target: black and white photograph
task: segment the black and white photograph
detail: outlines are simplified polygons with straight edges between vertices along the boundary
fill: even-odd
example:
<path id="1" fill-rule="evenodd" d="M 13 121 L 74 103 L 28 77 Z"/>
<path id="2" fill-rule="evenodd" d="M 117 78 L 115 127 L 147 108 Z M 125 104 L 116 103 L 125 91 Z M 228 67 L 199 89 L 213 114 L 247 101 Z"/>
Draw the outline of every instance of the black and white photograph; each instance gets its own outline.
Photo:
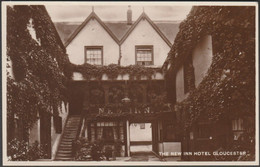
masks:
<path id="1" fill-rule="evenodd" d="M 2 164 L 13 166 L 30 166 L 34 165 L 45 166 L 134 165 L 259 165 L 259 145 L 258 44 L 258 2 L 253 2 L 152 2 L 133 2 L 129 1 L 107 2 L 75 2 L 71 1 L 49 2 L 45 1 L 33 2 L 28 1 L 16 2 L 2 2 L 2 146 Z"/>

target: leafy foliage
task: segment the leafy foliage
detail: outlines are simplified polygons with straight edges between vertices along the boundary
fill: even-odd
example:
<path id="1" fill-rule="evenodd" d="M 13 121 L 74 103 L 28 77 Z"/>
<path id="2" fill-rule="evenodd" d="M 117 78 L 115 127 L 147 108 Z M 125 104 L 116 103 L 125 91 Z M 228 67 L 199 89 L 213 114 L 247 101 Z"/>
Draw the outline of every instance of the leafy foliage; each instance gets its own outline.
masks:
<path id="1" fill-rule="evenodd" d="M 53 24 L 44 6 L 28 6 L 18 5 L 20 6 L 7 7 L 7 60 L 12 62 L 13 78 L 11 73 L 7 73 L 7 107 L 8 121 L 15 114 L 19 119 L 23 120 L 26 128 L 30 128 L 37 119 L 37 114 L 43 112 L 47 112 L 55 114 L 62 101 L 66 101 L 66 83 L 71 75 L 70 68 L 70 64 L 64 48 L 60 40 Z M 32 37 L 31 33 L 27 27 L 32 23 L 36 35 L 36 39 Z M 12 123 L 10 120 L 8 123 Z"/>
<path id="2" fill-rule="evenodd" d="M 195 47 L 198 41 L 205 35 L 212 35 L 213 41 L 213 47 L 214 53 L 212 63 L 207 75 L 196 90 L 191 91 L 189 97 L 181 103 L 177 104 L 176 109 L 181 110 L 188 111 L 189 117 L 190 118 L 187 123 L 188 126 L 203 113 L 206 112 L 210 120 L 218 120 L 219 116 L 223 114 L 232 114 L 233 117 L 239 117 L 240 115 L 254 117 L 255 97 L 255 13 L 255 7 L 222 7 L 218 6 L 206 7 L 197 7 L 193 9 L 185 21 L 182 22 L 180 26 L 180 31 L 177 35 L 175 42 L 169 54 L 168 63 L 171 63 L 173 67 L 183 59 L 190 54 L 191 50 Z"/>
<path id="3" fill-rule="evenodd" d="M 8 160 L 15 161 L 33 161 L 42 158 L 44 158 L 44 152 L 42 146 L 41 147 L 37 141 L 35 142 L 30 146 L 29 146 L 27 142 L 23 141 L 20 141 L 16 139 L 13 139 L 12 141 L 8 143 L 8 149 L 7 151 L 10 159 Z"/>
<path id="4" fill-rule="evenodd" d="M 102 142 L 100 141 L 93 142 L 89 142 L 86 138 L 80 138 L 80 139 L 73 141 L 73 152 L 75 156 L 75 160 L 78 161 L 90 161 L 94 160 L 95 161 L 99 161 L 103 159 L 104 158 L 103 155 L 104 154 L 102 150 L 103 146 Z"/>
<path id="5" fill-rule="evenodd" d="M 89 79 L 93 78 L 97 79 L 101 79 L 103 74 L 105 74 L 107 75 L 109 79 L 116 79 L 118 76 L 119 75 L 129 74 L 129 76 L 131 80 L 135 78 L 140 80 L 141 76 L 145 76 L 149 79 L 151 79 L 152 75 L 153 75 L 157 72 L 162 72 L 160 68 L 152 68 L 146 67 L 139 65 L 121 66 L 115 64 L 111 64 L 107 66 L 97 66 L 89 64 L 85 63 L 87 64 L 79 65 L 74 65 L 73 67 L 73 71 L 82 73 L 85 79 L 89 80 Z"/>
<path id="6" fill-rule="evenodd" d="M 168 59 L 165 64 L 171 64 L 170 72 L 190 55 L 192 51 L 203 36 L 208 35 L 212 35 L 213 53 L 213 57 L 211 66 L 208 70 L 207 76 L 203 80 L 197 88 L 190 92 L 188 97 L 183 101 L 176 104 L 175 109 L 181 124 L 185 129 L 189 129 L 193 125 L 200 119 L 210 120 L 216 122 L 222 118 L 234 119 L 239 118 L 243 118 L 246 123 L 247 134 L 254 138 L 255 134 L 255 7 L 249 7 L 241 6 L 237 7 L 225 6 L 201 6 L 194 7 L 186 19 L 180 25 L 180 31 L 177 35 L 174 44 L 169 53 Z M 251 150 L 249 144 L 247 149 Z"/>

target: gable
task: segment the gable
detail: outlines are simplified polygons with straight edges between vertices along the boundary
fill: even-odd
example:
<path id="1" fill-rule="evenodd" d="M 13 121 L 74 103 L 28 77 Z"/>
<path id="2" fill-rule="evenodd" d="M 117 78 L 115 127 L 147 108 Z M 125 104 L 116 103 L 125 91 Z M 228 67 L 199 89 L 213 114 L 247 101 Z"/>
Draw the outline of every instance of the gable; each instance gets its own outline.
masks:
<path id="1" fill-rule="evenodd" d="M 65 43 L 66 48 L 74 39 L 91 20 L 96 20 L 103 28 L 110 36 L 116 43 L 119 43 L 118 39 L 116 37 L 111 31 L 93 11 L 84 22 L 77 28 Z"/>
<path id="2" fill-rule="evenodd" d="M 129 44 L 130 41 L 134 41 L 132 43 L 136 45 L 141 45 L 152 44 L 156 45 L 157 42 L 157 45 L 164 45 L 169 46 L 166 48 L 170 48 L 169 43 L 165 42 L 158 33 L 150 24 L 146 19 L 142 19 L 135 27 L 123 42 L 122 45 L 126 45 L 125 43 Z"/>
<path id="3" fill-rule="evenodd" d="M 80 22 L 54 22 L 55 26 L 63 43 L 65 43 L 73 33 L 81 24 Z M 173 44 L 175 37 L 179 30 L 179 24 L 178 22 L 164 21 L 165 22 L 158 21 L 154 21 L 155 24 L 172 44 Z M 120 41 L 130 28 L 132 26 L 128 25 L 125 21 L 122 21 L 118 22 L 104 22 L 107 27 L 109 28 L 119 41 Z"/>
<path id="4" fill-rule="evenodd" d="M 81 43 L 94 45 L 98 45 L 106 43 L 106 41 L 108 41 L 112 43 L 116 43 L 106 30 L 104 29 L 102 25 L 100 25 L 98 21 L 94 18 L 90 20 L 73 39 L 68 45 L 67 47 L 72 44 L 77 43 Z"/>
<path id="5" fill-rule="evenodd" d="M 135 27 L 127 37 L 121 45 L 122 54 L 121 65 L 126 66 L 132 64 L 136 64 L 136 57 L 135 59 L 136 54 L 135 50 L 136 46 L 153 46 L 153 65 L 156 66 L 161 66 L 165 60 L 166 56 L 170 49 L 170 46 L 165 41 L 151 25 L 146 19 L 142 19 Z"/>
<path id="6" fill-rule="evenodd" d="M 87 24 L 83 27 L 73 39 L 66 47 L 71 63 L 76 64 L 84 64 L 85 62 L 85 46 L 90 46 L 88 47 L 97 46 L 102 46 L 103 48 L 103 61 L 104 65 L 107 65 L 113 63 L 117 63 L 119 55 L 118 49 L 119 47 L 118 43 L 117 43 L 103 27 L 99 22 L 97 19 L 94 18 L 89 20 Z"/>
<path id="7" fill-rule="evenodd" d="M 142 13 L 135 23 L 132 26 L 124 36 L 121 40 L 120 43 L 120 44 L 124 43 L 124 42 L 136 27 L 140 22 L 146 20 L 157 33 L 165 42 L 170 48 L 172 45 L 172 44 L 165 36 L 161 31 L 148 16 L 144 13 Z"/>

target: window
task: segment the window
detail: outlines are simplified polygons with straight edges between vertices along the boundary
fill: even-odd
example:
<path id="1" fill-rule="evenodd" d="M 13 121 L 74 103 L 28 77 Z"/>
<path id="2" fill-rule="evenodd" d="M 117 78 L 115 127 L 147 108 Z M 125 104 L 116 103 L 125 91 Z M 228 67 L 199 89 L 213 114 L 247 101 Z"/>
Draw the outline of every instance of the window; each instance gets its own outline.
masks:
<path id="1" fill-rule="evenodd" d="M 86 46 L 85 49 L 85 63 L 88 63 L 94 65 L 103 65 L 103 47 L 101 46 Z"/>
<path id="2" fill-rule="evenodd" d="M 124 126 L 123 122 L 119 121 L 121 122 L 101 122 L 91 123 L 90 128 L 90 138 L 88 138 L 92 141 L 98 140 L 102 140 L 108 142 L 112 142 L 116 140 L 124 141 Z"/>
<path id="3" fill-rule="evenodd" d="M 232 128 L 234 139 L 234 140 L 238 140 L 241 135 L 243 134 L 244 130 L 243 119 L 239 119 L 241 118 L 234 120 L 232 120 Z"/>
<path id="4" fill-rule="evenodd" d="M 163 124 L 163 141 L 165 142 L 169 142 L 180 141 L 179 135 L 176 131 L 176 125 L 174 123 L 170 122 L 166 122 L 164 123 Z"/>
<path id="5" fill-rule="evenodd" d="M 198 138 L 210 139 L 211 135 L 211 130 L 212 132 L 211 125 L 208 123 L 202 123 L 198 125 Z"/>
<path id="6" fill-rule="evenodd" d="M 153 65 L 153 46 L 136 46 L 136 64 L 138 65 L 142 65 L 146 66 L 149 65 Z"/>

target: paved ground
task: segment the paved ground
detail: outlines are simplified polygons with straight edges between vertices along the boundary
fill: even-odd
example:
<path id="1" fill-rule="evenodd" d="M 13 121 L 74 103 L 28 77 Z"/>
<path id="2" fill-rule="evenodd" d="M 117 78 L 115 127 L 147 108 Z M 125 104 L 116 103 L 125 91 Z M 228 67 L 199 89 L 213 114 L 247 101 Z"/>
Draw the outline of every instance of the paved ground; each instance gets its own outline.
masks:
<path id="1" fill-rule="evenodd" d="M 180 157 L 165 157 L 162 159 L 158 158 L 154 153 L 150 152 L 149 153 L 147 152 L 138 152 L 140 153 L 135 153 L 130 156 L 132 157 L 115 157 L 117 158 L 113 161 L 134 161 L 132 162 L 137 161 L 179 161 L 181 160 Z"/>
<path id="2" fill-rule="evenodd" d="M 118 157 L 117 156 L 116 161 L 160 161 L 160 160 L 156 155 L 151 152 L 140 152 L 136 153 L 132 153 L 131 157 Z"/>

